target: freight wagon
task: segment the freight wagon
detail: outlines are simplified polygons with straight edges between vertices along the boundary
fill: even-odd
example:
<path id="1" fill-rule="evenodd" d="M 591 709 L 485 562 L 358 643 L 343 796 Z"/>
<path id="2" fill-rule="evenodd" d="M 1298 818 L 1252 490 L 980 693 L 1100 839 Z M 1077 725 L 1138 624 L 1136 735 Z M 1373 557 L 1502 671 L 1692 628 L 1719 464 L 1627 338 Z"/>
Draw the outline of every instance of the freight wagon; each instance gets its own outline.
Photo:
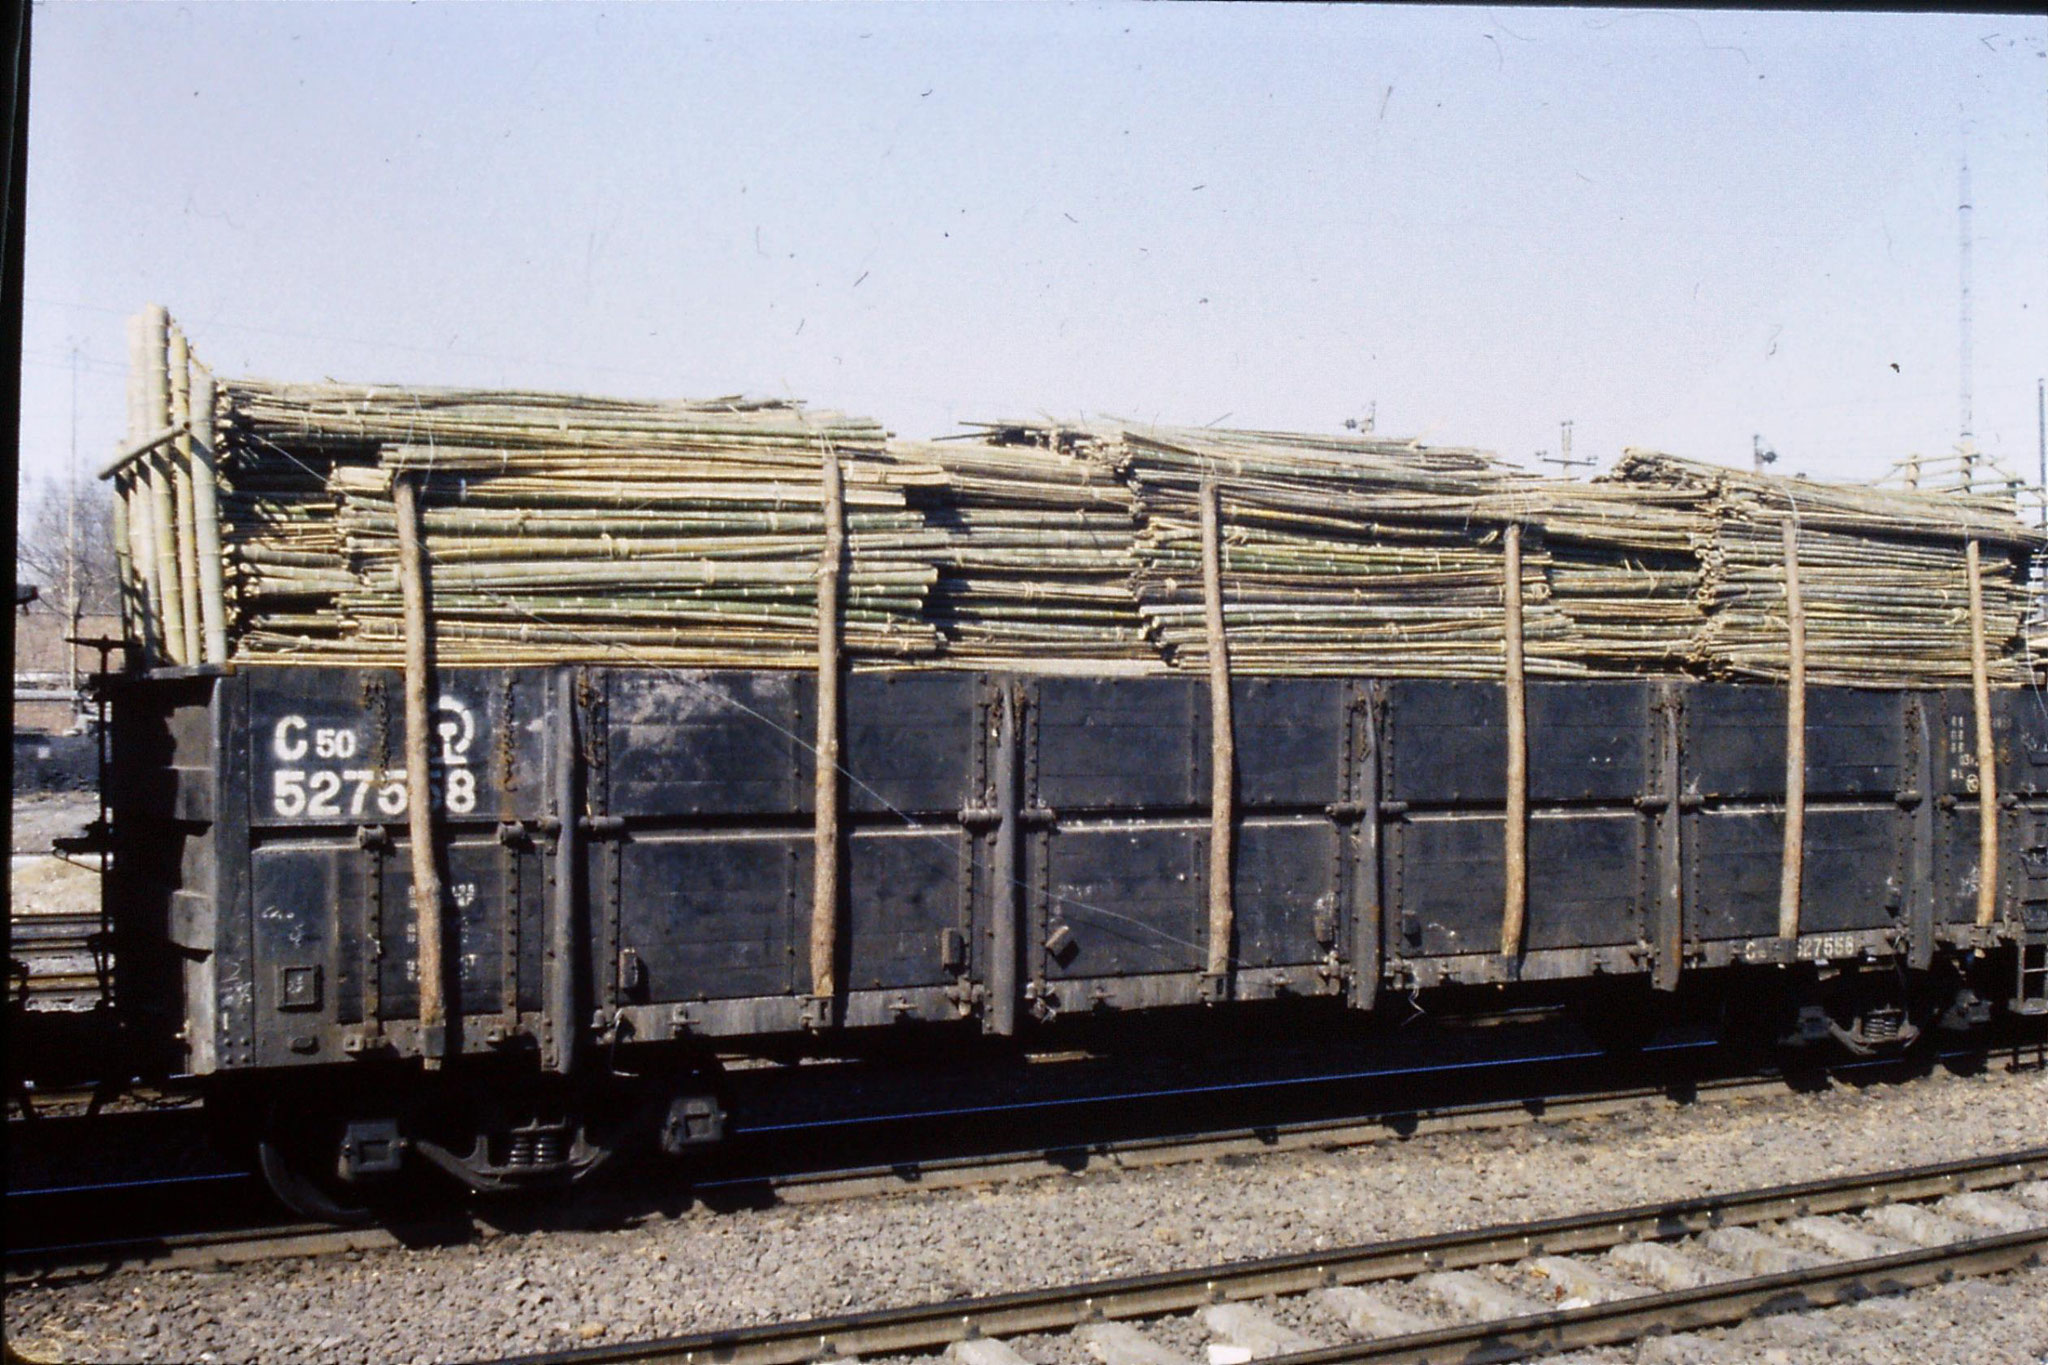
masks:
<path id="1" fill-rule="evenodd" d="M 131 325 L 130 441 L 111 461 L 127 659 L 112 677 L 110 876 L 118 1016 L 163 1072 L 193 1075 L 287 1201 L 320 1213 L 415 1165 L 484 1191 L 581 1176 L 640 1139 L 680 1154 L 721 1134 L 717 1073 L 734 1059 L 939 1054 L 986 1034 L 989 1057 L 1140 1019 L 1279 1011 L 1305 1035 L 1380 1008 L 1452 1008 L 1473 991 L 1581 1004 L 1640 1041 L 1658 999 L 1724 1001 L 1774 1036 L 1873 1050 L 2009 1012 L 2048 1013 L 2048 709 L 2028 628 L 2030 560 L 2048 537 L 2020 523 L 2009 491 L 1894 489 L 1777 480 L 1636 451 L 1594 483 L 1537 479 L 1477 450 L 1301 434 L 1090 424 L 981 423 L 964 443 L 893 443 L 879 423 L 766 399 L 651 402 L 383 385 L 215 383 L 160 308 Z"/>
<path id="2" fill-rule="evenodd" d="M 439 669 L 433 677 L 430 772 L 406 773 L 403 670 L 231 663 L 115 676 L 111 803 L 119 853 L 109 883 L 123 1020 L 257 1138 L 265 1174 L 300 1208 L 329 1212 L 407 1164 L 428 1164 L 481 1191 L 579 1175 L 638 1137 L 678 1154 L 720 1135 L 715 1075 L 721 1056 L 837 1052 L 949 1030 L 1014 1038 L 1160 1008 L 1365 1010 L 1456 985 L 1655 995 L 1688 986 L 1783 1001 L 1782 1032 L 1867 1049 L 1909 1042 L 1920 1029 L 2048 1008 L 2048 705 L 2031 689 L 1987 693 L 1996 797 L 1985 820 L 1973 692 L 1812 687 L 1804 692 L 1803 783 L 1787 780 L 1787 688 L 1685 681 L 1496 682 L 1238 677 L 1220 713 L 1201 678 L 925 670 L 844 675 L 838 726 L 818 726 L 819 672 L 582 666 Z M 445 917 L 412 904 L 411 803 L 426 790 Z M 446 1024 L 422 1027 L 421 926 L 439 923 Z M 837 735 L 838 781 L 817 782 L 817 736 Z"/>

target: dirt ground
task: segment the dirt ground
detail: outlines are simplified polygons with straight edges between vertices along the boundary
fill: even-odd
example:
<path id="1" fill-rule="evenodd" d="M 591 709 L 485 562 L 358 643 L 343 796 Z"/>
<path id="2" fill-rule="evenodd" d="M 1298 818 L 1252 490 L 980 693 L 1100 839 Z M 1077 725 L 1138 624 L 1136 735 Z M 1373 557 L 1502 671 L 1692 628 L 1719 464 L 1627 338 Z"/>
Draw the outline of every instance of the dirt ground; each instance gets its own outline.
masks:
<path id="1" fill-rule="evenodd" d="M 11 850 L 12 854 L 11 913 L 15 915 L 89 913 L 99 909 L 98 875 L 92 870 L 65 862 L 49 853 L 53 838 L 81 831 L 97 814 L 97 798 L 89 794 L 67 793 L 47 796 L 14 796 L 12 807 Z"/>

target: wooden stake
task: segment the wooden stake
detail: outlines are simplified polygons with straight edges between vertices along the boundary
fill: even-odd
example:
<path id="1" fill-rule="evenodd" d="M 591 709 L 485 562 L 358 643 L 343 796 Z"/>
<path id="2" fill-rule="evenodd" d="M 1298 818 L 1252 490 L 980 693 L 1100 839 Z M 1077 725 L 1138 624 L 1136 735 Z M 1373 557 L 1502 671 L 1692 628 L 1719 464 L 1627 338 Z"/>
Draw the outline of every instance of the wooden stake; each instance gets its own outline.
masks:
<path id="1" fill-rule="evenodd" d="M 1981 575 L 1980 541 L 1972 537 L 1966 544 L 1972 688 L 1978 780 L 1979 852 L 1976 922 L 1981 929 L 1993 925 L 1997 909 L 1999 882 L 1998 801 L 1996 757 L 1991 710 Z"/>
<path id="2" fill-rule="evenodd" d="M 1015 1034 L 1020 988 L 1019 856 L 1021 803 L 1019 762 L 1021 687 L 1006 678 L 1001 684 L 994 703 L 997 715 L 995 770 L 997 824 L 990 873 L 991 930 L 987 982 L 989 995 L 983 1028 L 1001 1037 Z"/>
<path id="3" fill-rule="evenodd" d="M 192 472 L 193 444 L 189 433 L 175 438 L 171 460 L 177 523 L 178 572 L 182 617 L 187 633 L 187 663 L 204 662 L 201 622 L 200 564 L 197 537 L 196 495 Z M 169 340 L 168 371 L 171 427 L 189 429 L 191 414 L 190 356 L 187 341 L 182 332 L 173 327 Z"/>
<path id="4" fill-rule="evenodd" d="M 1511 522 L 1504 531 L 1505 556 L 1503 590 L 1505 617 L 1506 775 L 1504 847 L 1504 896 L 1501 950 L 1503 957 L 1519 957 L 1522 951 L 1527 904 L 1527 800 L 1528 796 L 1525 669 L 1523 644 L 1522 553 L 1522 527 Z"/>
<path id="5" fill-rule="evenodd" d="M 130 465 L 128 521 L 132 578 L 144 667 L 152 667 L 163 660 L 161 598 L 155 545 L 153 476 L 149 462 L 144 458 Z M 128 330 L 129 351 L 130 444 L 141 442 L 152 432 L 148 410 L 149 367 L 148 315 L 139 313 L 130 319 Z"/>
<path id="6" fill-rule="evenodd" d="M 116 479 L 112 505 L 111 532 L 116 560 L 119 591 L 118 597 L 122 639 L 138 638 L 145 618 L 146 606 L 140 603 L 132 545 L 130 510 L 133 480 L 124 474 Z"/>
<path id="7" fill-rule="evenodd" d="M 821 462 L 822 505 L 824 516 L 823 544 L 817 571 L 817 617 L 818 651 L 814 832 L 813 897 L 810 936 L 812 1019 L 816 1025 L 828 1024 L 835 990 L 839 895 L 841 720 L 841 594 L 844 554 L 844 500 L 838 452 L 825 440 Z"/>
<path id="8" fill-rule="evenodd" d="M 159 453 L 144 460 L 150 494 L 150 529 L 155 562 L 153 578 L 157 613 L 161 625 L 164 662 L 179 666 L 190 662 L 184 625 L 176 531 L 177 521 L 174 481 L 170 465 Z M 168 379 L 168 315 L 162 307 L 153 305 L 145 311 L 145 413 L 148 431 L 163 430 L 170 426 L 170 397 Z"/>
<path id="9" fill-rule="evenodd" d="M 1207 977 L 1217 999 L 1228 995 L 1234 931 L 1234 896 L 1233 873 L 1235 754 L 1230 665 L 1223 607 L 1220 493 L 1212 476 L 1201 484 L 1200 527 L 1211 716 L 1211 822 L 1208 881 L 1208 930 Z"/>
<path id="10" fill-rule="evenodd" d="M 204 662 L 225 662 L 228 654 L 214 425 L 215 387 L 213 373 L 203 365 L 196 365 L 191 394 L 192 468 Z"/>
<path id="11" fill-rule="evenodd" d="M 1800 932 L 1803 865 L 1806 760 L 1805 727 L 1806 701 L 1806 634 L 1798 555 L 1798 526 L 1795 518 L 1786 518 L 1782 524 L 1789 663 L 1787 693 L 1785 800 L 1778 935 L 1783 942 L 1795 942 Z"/>
<path id="12" fill-rule="evenodd" d="M 409 798 L 409 834 L 417 931 L 419 1020 L 424 1065 L 428 1070 L 439 1069 L 448 1044 L 443 953 L 444 921 L 435 852 L 431 771 L 431 621 L 426 559 L 422 543 L 416 486 L 412 475 L 399 475 L 394 482 L 404 614 L 405 749 Z"/>
<path id="13" fill-rule="evenodd" d="M 580 1026 L 576 1005 L 579 974 L 576 947 L 583 937 L 578 894 L 583 854 L 580 822 L 585 812 L 580 797 L 582 756 L 577 737 L 578 675 L 574 668 L 562 668 L 555 674 L 554 788 L 553 803 L 558 824 L 555 849 L 555 875 L 542 974 L 544 1034 L 540 1063 L 543 1071 L 565 1075 L 574 1070 Z"/>

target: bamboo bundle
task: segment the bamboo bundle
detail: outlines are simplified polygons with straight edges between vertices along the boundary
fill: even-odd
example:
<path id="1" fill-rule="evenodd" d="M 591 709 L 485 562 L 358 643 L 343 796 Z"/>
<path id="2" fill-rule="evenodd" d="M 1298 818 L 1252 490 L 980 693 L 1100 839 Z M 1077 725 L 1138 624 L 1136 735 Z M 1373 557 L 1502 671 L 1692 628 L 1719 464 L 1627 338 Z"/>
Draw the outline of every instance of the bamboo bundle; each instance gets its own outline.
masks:
<path id="1" fill-rule="evenodd" d="M 1795 522 L 1810 681 L 1843 685 L 1961 685 L 1971 678 L 1966 542 L 1981 543 L 1985 634 L 1993 681 L 2018 684 L 2030 675 L 2021 628 L 2027 604 L 2027 559 L 2043 542 L 2039 533 L 2019 523 L 2010 495 L 1907 491 L 1776 478 L 1631 450 L 1609 478 L 1616 482 L 1698 495 L 1706 516 L 1697 546 L 1705 618 L 1689 649 L 1695 668 L 1713 676 L 1784 681 L 1789 671 L 1784 523 Z"/>
<path id="2" fill-rule="evenodd" d="M 1116 469 L 1131 491 L 1140 526 L 1132 545 L 1136 607 L 1170 668 L 1194 671 L 1207 668 L 1198 495 L 1205 478 L 1217 481 L 1222 522 L 1222 606 L 1233 669 L 1249 674 L 1501 677 L 1505 659 L 1501 527 L 1529 511 L 1526 495 L 1541 484 L 1476 451 L 1280 433 L 1109 424 L 1069 427 L 1010 422 L 986 427 L 996 444 L 1044 444 L 1058 433 Z M 1561 638 L 1569 622 L 1549 604 L 1545 557 L 1539 544 L 1524 559 L 1525 632 L 1532 643 Z M 1571 673 L 1572 665 L 1553 653 L 1536 665 L 1542 672 Z"/>
<path id="3" fill-rule="evenodd" d="M 337 595 L 355 584 L 326 486 L 337 465 L 335 453 L 310 449 L 287 458 L 245 458 L 225 463 L 220 496 L 225 595 L 236 652 L 258 654 L 299 648 L 324 650 L 338 647 L 345 626 L 333 609 Z"/>
<path id="4" fill-rule="evenodd" d="M 1089 663 L 1159 666 L 1159 657 L 1131 589 L 1136 518 L 1134 495 L 1112 468 L 1073 433 L 1047 427 L 1038 442 L 993 443 L 983 440 L 891 444 L 890 456 L 943 470 L 943 486 L 915 491 L 911 500 L 943 538 L 932 554 L 940 575 L 926 603 L 929 618 L 942 637 L 946 659 L 961 666 L 998 666 L 1033 658 Z"/>
<path id="5" fill-rule="evenodd" d="M 1970 677 L 1963 544 L 1978 541 L 1993 677 L 2009 683 L 2028 675 L 2027 562 L 2048 540 L 2018 523 L 2010 496 L 1807 484 L 1633 451 L 1611 476 L 1588 484 L 1531 476 L 1477 450 L 1368 439 L 1106 423 L 986 422 L 959 441 L 890 443 L 877 424 L 765 399 L 650 403 L 549 394 L 230 382 L 217 386 L 219 506 L 236 656 L 361 662 L 395 660 L 403 638 L 394 479 L 415 482 L 431 564 L 437 649 L 446 663 L 616 659 L 695 666 L 806 667 L 816 663 L 819 554 L 826 541 L 825 454 L 842 468 L 845 561 L 839 595 L 844 648 L 853 664 L 1201 671 L 1208 667 L 1199 496 L 1213 480 L 1220 507 L 1221 612 L 1238 673 L 1501 678 L 1506 664 L 1504 529 L 1520 527 L 1522 631 L 1528 673 L 1555 677 L 1661 674 L 1783 679 L 1788 671 L 1783 522 L 1797 519 L 1811 675 L 1817 683 L 1952 684 Z"/>
<path id="6" fill-rule="evenodd" d="M 1706 621 L 1700 569 L 1695 550 L 1701 526 L 1701 496 L 1697 491 L 1549 481 L 1539 516 L 1548 549 L 1551 599 L 1571 627 L 1555 649 L 1579 665 L 1596 672 L 1651 673 L 1675 671 L 1685 666 L 1693 639 Z"/>
<path id="7" fill-rule="evenodd" d="M 815 660 L 818 562 L 825 531 L 821 470 L 828 449 L 842 466 L 848 552 L 842 601 L 846 649 L 857 658 L 911 659 L 937 647 L 923 602 L 936 576 L 925 518 L 907 505 L 906 491 L 939 482 L 937 468 L 883 455 L 884 432 L 874 423 L 772 401 L 725 399 L 693 403 L 638 403 L 547 394 L 240 383 L 222 384 L 224 473 L 230 486 L 229 555 L 243 653 L 365 660 L 396 658 L 403 639 L 393 478 L 415 478 L 431 556 L 437 655 L 445 662 L 529 662 L 613 658 L 704 666 L 796 667 Z"/>

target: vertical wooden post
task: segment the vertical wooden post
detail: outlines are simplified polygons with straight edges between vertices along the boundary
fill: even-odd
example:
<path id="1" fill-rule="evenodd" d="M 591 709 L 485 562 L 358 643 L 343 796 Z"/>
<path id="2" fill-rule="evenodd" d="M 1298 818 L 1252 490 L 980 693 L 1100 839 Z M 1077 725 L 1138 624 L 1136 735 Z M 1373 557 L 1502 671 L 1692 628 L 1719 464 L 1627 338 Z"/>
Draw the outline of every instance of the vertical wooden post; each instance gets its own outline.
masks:
<path id="1" fill-rule="evenodd" d="M 1906 965 L 1913 970 L 1926 970 L 1933 965 L 1936 943 L 1935 872 L 1937 853 L 1936 805 L 1933 795 L 1937 769 L 1935 744 L 1944 738 L 1930 721 L 1933 698 L 1909 691 L 1905 704 L 1905 726 L 1909 747 L 1909 761 L 1904 779 L 1909 785 L 1900 802 L 1910 813 L 1906 847 L 1905 876 L 1907 922 L 1911 936 Z"/>
<path id="2" fill-rule="evenodd" d="M 145 668 L 162 662 L 161 600 L 157 575 L 158 559 L 155 551 L 153 478 L 149 459 L 135 460 L 126 478 L 132 583 Z M 149 434 L 147 400 L 149 364 L 148 317 L 140 313 L 129 319 L 129 441 L 139 442 Z"/>
<path id="3" fill-rule="evenodd" d="M 1980 541 L 1972 537 L 1966 545 L 1972 688 L 1978 777 L 1979 853 L 1976 922 L 1981 929 L 1991 927 L 1996 915 L 1999 885 L 1999 862 L 1997 764 L 1991 710 L 1981 577 Z"/>
<path id="4" fill-rule="evenodd" d="M 555 878 L 542 974 L 544 1035 L 540 1066 L 549 1073 L 568 1075 L 574 1068 L 580 1025 L 576 1003 L 579 978 L 576 947 L 581 938 L 578 890 L 582 863 L 580 782 L 581 754 L 577 738 L 578 693 L 576 669 L 567 667 L 558 670 L 555 679 L 554 785 L 553 800 L 558 826 L 555 848 Z"/>
<path id="5" fill-rule="evenodd" d="M 1359 809 L 1352 879 L 1352 1003 L 1363 1010 L 1375 1007 L 1384 967 L 1382 876 L 1382 847 L 1379 722 L 1383 712 L 1379 682 L 1360 682 L 1349 722 L 1356 737 L 1355 781 Z"/>
<path id="6" fill-rule="evenodd" d="M 984 1030 L 1000 1036 L 1014 1035 L 1020 991 L 1019 846 L 1022 838 L 1019 749 L 1023 733 L 1019 724 L 1020 685 L 1006 677 L 999 681 L 994 704 L 997 711 L 993 776 L 996 792 L 996 842 L 991 861 L 989 963 L 987 973 L 988 1007 L 984 1015 Z"/>
<path id="7" fill-rule="evenodd" d="M 1806 642 L 1798 549 L 1797 518 L 1787 517 L 1782 525 L 1788 632 L 1788 660 L 1784 829 L 1781 862 L 1778 937 L 1788 944 L 1796 941 L 1801 928 L 1806 761 Z"/>
<path id="8" fill-rule="evenodd" d="M 197 541 L 197 552 L 204 662 L 226 662 L 227 645 L 214 421 L 215 385 L 211 371 L 201 364 L 195 367 L 191 396 L 192 444 L 193 454 L 192 473 Z"/>
<path id="9" fill-rule="evenodd" d="M 838 451 L 828 442 L 822 442 L 821 477 L 824 535 L 817 575 L 818 662 L 814 807 L 813 897 L 810 931 L 811 985 L 811 1021 L 815 1027 L 829 1023 L 836 991 L 840 873 L 841 655 L 841 593 L 844 555 L 844 503 Z"/>
<path id="10" fill-rule="evenodd" d="M 1653 814 L 1652 855 L 1653 878 L 1649 920 L 1651 946 L 1653 951 L 1652 988 L 1661 991 L 1677 991 L 1683 971 L 1684 883 L 1682 856 L 1682 709 L 1685 686 L 1673 680 L 1653 683 L 1652 725 L 1656 732 L 1655 809 Z"/>
<path id="11" fill-rule="evenodd" d="M 399 569 L 404 616 L 405 753 L 406 757 L 410 848 L 417 933 L 419 1020 L 424 1066 L 437 1070 L 448 1050 L 445 987 L 443 906 L 435 855 L 431 769 L 431 629 L 429 590 L 415 476 L 398 474 L 393 487 L 399 543 Z"/>
<path id="12" fill-rule="evenodd" d="M 1220 492 L 1213 477 L 1204 478 L 1200 491 L 1200 522 L 1211 723 L 1211 823 L 1208 872 L 1208 916 L 1207 987 L 1217 999 L 1228 997 L 1233 950 L 1234 924 L 1234 894 L 1233 875 L 1235 754 L 1230 665 L 1223 607 Z"/>
<path id="13" fill-rule="evenodd" d="M 118 578 L 118 599 L 122 639 L 140 639 L 145 614 L 139 605 L 130 521 L 130 502 L 133 484 L 129 476 L 124 472 L 115 477 L 111 528 Z"/>
<path id="14" fill-rule="evenodd" d="M 168 663 L 179 666 L 190 662 L 183 619 L 176 530 L 177 522 L 174 485 L 170 458 L 160 450 L 145 457 L 145 467 L 150 471 L 151 531 L 156 563 L 154 575 L 164 654 Z M 170 426 L 170 399 L 168 379 L 169 318 L 163 307 L 153 305 L 146 311 L 145 436 Z"/>
<path id="15" fill-rule="evenodd" d="M 1527 863 L 1528 795 L 1525 666 L 1523 644 L 1522 579 L 1522 527 L 1511 522 L 1504 530 L 1505 686 L 1506 714 L 1506 778 L 1504 848 L 1504 895 L 1501 952 L 1504 957 L 1519 957 L 1522 951 L 1527 904 Z"/>
<path id="16" fill-rule="evenodd" d="M 187 664 L 204 662 L 200 592 L 195 481 L 192 474 L 193 442 L 189 434 L 176 437 L 170 457 L 175 497 L 181 614 L 187 633 Z M 169 338 L 168 370 L 171 426 L 188 426 L 191 416 L 190 354 L 184 333 L 174 327 Z"/>

